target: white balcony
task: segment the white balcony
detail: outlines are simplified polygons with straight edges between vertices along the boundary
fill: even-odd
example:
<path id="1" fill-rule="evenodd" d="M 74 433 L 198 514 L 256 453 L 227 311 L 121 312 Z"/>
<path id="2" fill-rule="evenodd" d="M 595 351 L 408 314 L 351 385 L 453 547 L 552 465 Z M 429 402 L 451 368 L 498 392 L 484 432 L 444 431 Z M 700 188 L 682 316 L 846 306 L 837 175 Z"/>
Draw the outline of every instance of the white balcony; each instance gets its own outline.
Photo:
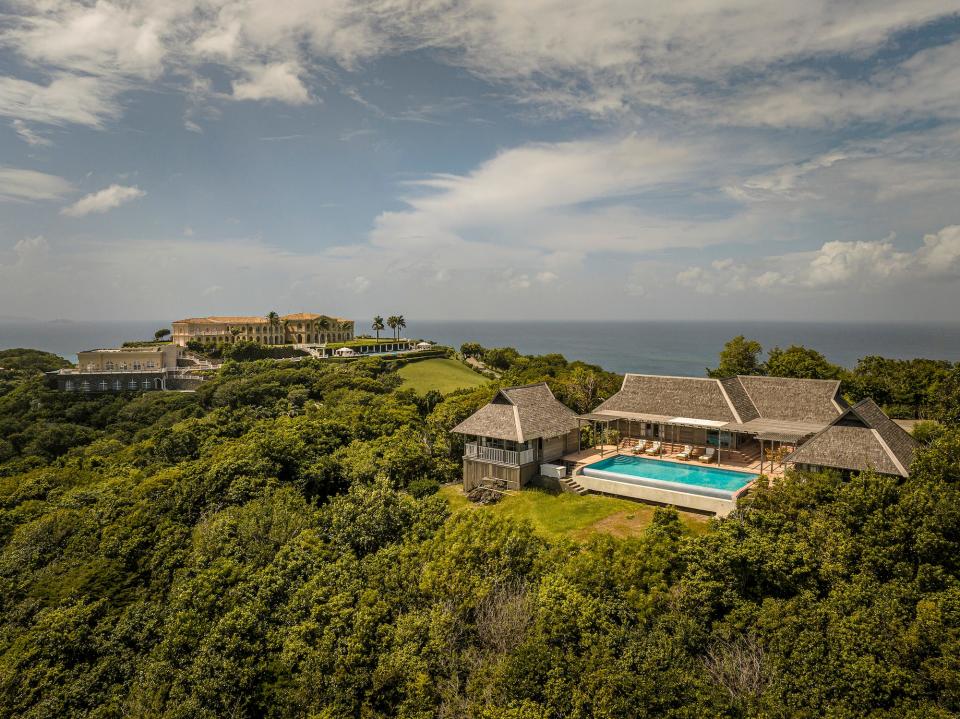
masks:
<path id="1" fill-rule="evenodd" d="M 532 448 L 520 451 L 516 451 L 485 446 L 481 446 L 475 443 L 466 443 L 464 457 L 484 461 L 513 466 L 518 466 L 531 463 L 536 461 L 536 450 Z"/>

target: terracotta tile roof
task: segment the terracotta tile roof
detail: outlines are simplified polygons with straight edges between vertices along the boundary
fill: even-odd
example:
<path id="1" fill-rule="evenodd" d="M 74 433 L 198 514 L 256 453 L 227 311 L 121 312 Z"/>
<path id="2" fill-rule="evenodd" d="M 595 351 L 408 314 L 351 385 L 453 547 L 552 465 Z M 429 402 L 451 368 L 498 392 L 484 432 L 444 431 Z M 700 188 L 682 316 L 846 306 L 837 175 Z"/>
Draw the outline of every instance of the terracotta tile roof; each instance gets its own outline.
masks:
<path id="1" fill-rule="evenodd" d="M 176 320 L 173 323 L 214 324 L 266 324 L 270 321 L 264 316 L 210 316 L 206 317 L 199 317 Z M 325 317 L 328 319 L 344 322 L 351 321 L 341 318 L 313 313 L 294 313 L 280 316 L 279 320 L 302 321 L 318 320 Z"/>

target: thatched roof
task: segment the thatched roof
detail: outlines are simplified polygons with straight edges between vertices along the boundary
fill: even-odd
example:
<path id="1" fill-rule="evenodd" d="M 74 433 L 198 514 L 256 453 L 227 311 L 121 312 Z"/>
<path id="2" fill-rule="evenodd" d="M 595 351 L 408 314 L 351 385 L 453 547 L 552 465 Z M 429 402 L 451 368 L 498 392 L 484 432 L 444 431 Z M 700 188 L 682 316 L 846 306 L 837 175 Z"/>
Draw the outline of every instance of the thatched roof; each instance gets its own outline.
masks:
<path id="1" fill-rule="evenodd" d="M 456 433 L 521 442 L 542 437 L 553 437 L 562 435 L 578 427 L 577 417 L 575 413 L 557 400 L 545 382 L 537 384 L 506 388 L 499 391 L 493 400 L 451 430 Z"/>
<path id="2" fill-rule="evenodd" d="M 809 436 L 837 417 L 846 406 L 839 395 L 839 381 L 745 376 L 737 376 L 720 380 L 706 378 L 627 374 L 619 392 L 596 408 L 596 412 L 655 422 L 670 420 L 665 418 L 682 417 L 729 423 L 725 429 L 752 433 L 777 430 L 790 431 L 796 437 Z M 792 426 L 786 428 L 773 426 L 786 423 Z"/>
<path id="3" fill-rule="evenodd" d="M 855 471 L 873 470 L 880 473 L 907 477 L 918 443 L 909 434 L 883 413 L 873 400 L 865 399 L 846 410 L 827 427 L 788 456 L 785 461 L 795 464 L 801 464 Z"/>

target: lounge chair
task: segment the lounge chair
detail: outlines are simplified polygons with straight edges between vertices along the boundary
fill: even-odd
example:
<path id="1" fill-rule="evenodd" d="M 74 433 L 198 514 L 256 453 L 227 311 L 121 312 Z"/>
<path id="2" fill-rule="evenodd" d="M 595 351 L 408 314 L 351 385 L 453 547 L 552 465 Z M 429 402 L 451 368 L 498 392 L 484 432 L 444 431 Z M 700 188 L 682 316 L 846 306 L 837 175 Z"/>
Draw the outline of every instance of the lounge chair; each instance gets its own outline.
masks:
<path id="1" fill-rule="evenodd" d="M 647 445 L 647 441 L 643 439 L 639 439 L 633 449 L 633 454 L 639 454 L 644 452 Z"/>
<path id="2" fill-rule="evenodd" d="M 704 454 L 699 457 L 700 462 L 708 463 L 714 461 L 716 453 L 715 447 L 709 447 L 705 450 Z"/>
<path id="3" fill-rule="evenodd" d="M 693 449 L 692 445 L 686 444 L 682 451 L 676 455 L 676 458 L 680 460 L 688 460 L 692 457 Z"/>
<path id="4" fill-rule="evenodd" d="M 661 442 L 657 441 L 654 441 L 649 448 L 646 449 L 644 453 L 650 455 L 655 455 L 659 453 L 661 446 Z"/>

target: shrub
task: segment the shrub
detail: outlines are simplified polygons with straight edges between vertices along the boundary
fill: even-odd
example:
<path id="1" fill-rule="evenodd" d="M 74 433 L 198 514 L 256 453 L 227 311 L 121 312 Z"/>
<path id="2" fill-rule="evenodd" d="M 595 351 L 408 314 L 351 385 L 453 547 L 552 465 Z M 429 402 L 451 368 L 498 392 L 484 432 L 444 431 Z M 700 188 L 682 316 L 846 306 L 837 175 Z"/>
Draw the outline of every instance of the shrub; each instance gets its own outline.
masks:
<path id="1" fill-rule="evenodd" d="M 439 491 L 440 484 L 437 480 L 428 478 L 424 478 L 411 481 L 408 487 L 408 492 L 413 496 L 418 499 L 435 494 Z"/>

